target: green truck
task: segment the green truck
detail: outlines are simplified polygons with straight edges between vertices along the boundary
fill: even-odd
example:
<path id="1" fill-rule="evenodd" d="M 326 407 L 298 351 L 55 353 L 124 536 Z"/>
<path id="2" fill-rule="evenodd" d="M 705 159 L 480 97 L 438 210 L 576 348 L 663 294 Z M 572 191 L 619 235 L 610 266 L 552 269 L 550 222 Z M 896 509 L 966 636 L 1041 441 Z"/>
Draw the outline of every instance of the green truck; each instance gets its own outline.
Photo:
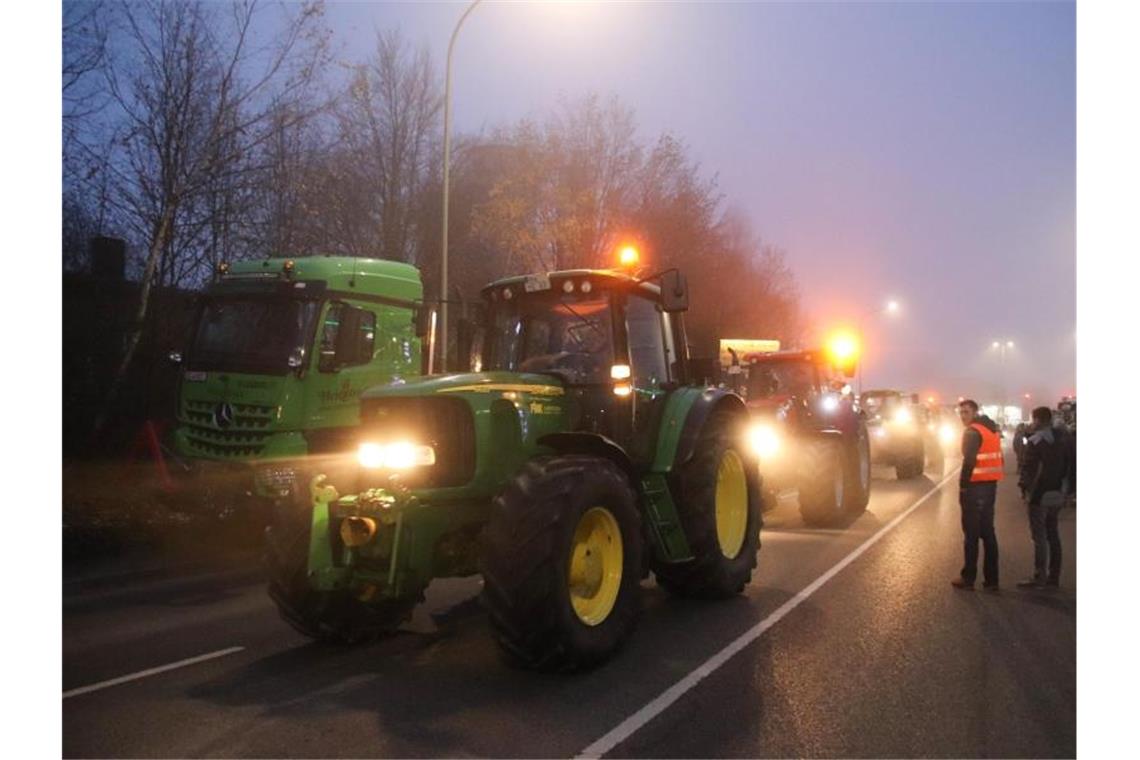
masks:
<path id="1" fill-rule="evenodd" d="M 498 642 L 510 658 L 525 666 L 548 670 L 574 670 L 597 664 L 614 653 L 632 630 L 639 611 L 639 582 L 651 572 L 666 590 L 689 597 L 724 598 L 739 594 L 750 581 L 759 549 L 761 488 L 757 458 L 747 443 L 748 410 L 739 395 L 697 382 L 690 367 L 682 312 L 688 308 L 687 287 L 676 269 L 647 279 L 609 270 L 575 270 L 497 280 L 483 291 L 486 313 L 471 352 L 470 371 L 372 388 L 362 396 L 356 469 L 335 478 L 314 477 L 309 501 L 280 516 L 267 533 L 271 594 L 284 618 L 300 632 L 320 640 L 354 643 L 393 630 L 407 618 L 433 578 L 482 575 L 482 597 Z"/>
<path id="2" fill-rule="evenodd" d="M 355 445 L 355 430 L 359 422 L 359 397 L 364 388 L 401 382 L 423 373 L 421 346 L 417 315 L 422 314 L 423 288 L 418 270 L 411 265 L 383 260 L 329 256 L 289 259 L 277 258 L 220 265 L 217 277 L 202 296 L 188 350 L 171 358 L 182 365 L 173 450 L 191 465 L 192 474 L 230 491 L 250 492 L 271 501 L 291 495 L 303 469 L 315 456 L 335 454 Z"/>

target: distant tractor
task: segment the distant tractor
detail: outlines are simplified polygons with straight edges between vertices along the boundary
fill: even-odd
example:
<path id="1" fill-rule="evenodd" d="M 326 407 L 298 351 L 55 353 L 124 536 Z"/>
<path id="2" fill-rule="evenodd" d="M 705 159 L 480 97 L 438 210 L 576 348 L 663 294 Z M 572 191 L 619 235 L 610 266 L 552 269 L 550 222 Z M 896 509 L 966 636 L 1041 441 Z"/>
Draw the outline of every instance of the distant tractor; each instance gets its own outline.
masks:
<path id="1" fill-rule="evenodd" d="M 194 329 L 186 349 L 171 356 L 181 367 L 174 446 L 176 454 L 191 464 L 196 488 L 253 494 L 271 502 L 309 489 L 304 473 L 311 457 L 338 453 L 355 446 L 360 395 L 366 387 L 418 377 L 426 368 L 421 361 L 421 336 L 416 317 L 422 313 L 423 288 L 418 270 L 408 264 L 372 259 L 324 256 L 291 259 L 275 258 L 220 265 L 216 279 L 200 298 Z"/>
<path id="2" fill-rule="evenodd" d="M 861 405 L 866 415 L 871 444 L 871 460 L 873 464 L 893 467 L 899 480 L 911 479 L 921 477 L 925 466 L 927 427 L 927 413 L 919 402 L 917 394 L 910 394 L 895 390 L 884 389 L 867 391 L 861 394 Z"/>
<path id="3" fill-rule="evenodd" d="M 771 508 L 782 493 L 797 490 L 800 511 L 806 523 L 817 525 L 833 524 L 864 512 L 870 496 L 870 453 L 867 427 L 848 385 L 845 372 L 838 367 L 836 358 L 829 352 L 819 349 L 748 354 L 744 363 L 747 368 L 746 403 L 752 416 L 751 439 L 761 462 L 766 507 Z M 848 363 L 847 372 L 854 368 Z"/>
<path id="4" fill-rule="evenodd" d="M 268 533 L 272 575 L 269 591 L 284 618 L 303 634 L 322 640 L 361 641 L 392 630 L 407 618 L 433 578 L 482 575 L 482 598 L 498 643 L 509 658 L 527 667 L 562 671 L 590 667 L 613 655 L 633 630 L 640 606 L 639 582 L 651 572 L 666 590 L 686 597 L 725 598 L 740 593 L 753 576 L 759 545 L 761 486 L 756 461 L 745 439 L 749 416 L 743 400 L 732 392 L 695 383 L 690 373 L 683 316 L 688 304 L 687 287 L 676 269 L 647 279 L 611 270 L 576 270 L 503 279 L 484 288 L 486 315 L 470 356 L 470 373 L 430 377 L 371 389 L 363 395 L 357 472 L 334 483 L 318 477 L 310 500 Z"/>

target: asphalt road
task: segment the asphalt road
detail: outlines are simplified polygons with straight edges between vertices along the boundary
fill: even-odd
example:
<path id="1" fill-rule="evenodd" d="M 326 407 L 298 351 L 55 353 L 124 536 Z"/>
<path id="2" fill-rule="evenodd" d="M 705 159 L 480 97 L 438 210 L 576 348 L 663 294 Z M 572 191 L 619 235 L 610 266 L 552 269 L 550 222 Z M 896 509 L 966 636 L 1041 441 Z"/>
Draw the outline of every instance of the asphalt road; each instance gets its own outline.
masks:
<path id="1" fill-rule="evenodd" d="M 644 613 L 632 640 L 615 659 L 595 671 L 569 677 L 511 669 L 500 660 L 477 602 L 478 579 L 437 581 L 406 631 L 364 648 L 331 648 L 309 643 L 282 623 L 253 573 L 241 571 L 179 579 L 127 581 L 64 588 L 63 745 L 65 756 L 386 756 L 562 757 L 589 754 L 662 757 L 801 756 L 1073 757 L 1076 753 L 1076 581 L 1075 510 L 1061 512 L 1066 561 L 1061 590 L 1021 592 L 1013 584 L 1030 570 L 1032 551 L 1022 507 L 1010 478 L 999 491 L 997 518 L 1003 589 L 998 593 L 956 591 L 948 584 L 962 563 L 956 480 L 937 472 L 905 483 L 877 470 L 869 511 L 844 529 L 806 529 L 792 499 L 767 515 L 757 575 L 745 594 L 728 602 L 701 603 L 671 598 L 650 580 L 643 583 Z"/>

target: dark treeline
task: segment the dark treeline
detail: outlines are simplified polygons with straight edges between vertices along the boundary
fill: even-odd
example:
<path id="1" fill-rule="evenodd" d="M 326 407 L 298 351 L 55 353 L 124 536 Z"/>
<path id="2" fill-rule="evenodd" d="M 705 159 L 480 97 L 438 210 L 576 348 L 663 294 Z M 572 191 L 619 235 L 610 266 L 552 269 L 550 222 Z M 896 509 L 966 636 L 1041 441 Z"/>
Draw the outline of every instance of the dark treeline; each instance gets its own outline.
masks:
<path id="1" fill-rule="evenodd" d="M 407 261 L 421 268 L 430 296 L 439 297 L 442 113 L 442 71 L 427 51 L 393 31 L 378 32 L 366 59 L 344 64 L 336 55 L 321 3 L 198 3 L 133 0 L 126 2 L 65 2 L 63 25 L 63 260 L 66 273 L 86 272 L 90 237 L 101 234 L 126 239 L 129 287 L 118 356 L 100 393 L 121 398 L 142 347 L 175 345 L 182 336 L 158 334 L 183 321 L 162 318 L 153 293 L 201 288 L 219 262 L 276 255 L 346 254 Z M 450 239 L 450 299 L 473 299 L 484 284 L 501 275 L 569 267 L 609 267 L 617 243 L 636 240 L 653 269 L 675 266 L 688 274 L 692 292 L 690 329 L 696 352 L 712 356 L 718 336 L 778 338 L 795 344 L 801 324 L 796 283 L 780 249 L 763 241 L 676 136 L 641 137 L 633 111 L 617 99 L 588 95 L 566 101 L 544 119 L 522 121 L 453 140 Z"/>

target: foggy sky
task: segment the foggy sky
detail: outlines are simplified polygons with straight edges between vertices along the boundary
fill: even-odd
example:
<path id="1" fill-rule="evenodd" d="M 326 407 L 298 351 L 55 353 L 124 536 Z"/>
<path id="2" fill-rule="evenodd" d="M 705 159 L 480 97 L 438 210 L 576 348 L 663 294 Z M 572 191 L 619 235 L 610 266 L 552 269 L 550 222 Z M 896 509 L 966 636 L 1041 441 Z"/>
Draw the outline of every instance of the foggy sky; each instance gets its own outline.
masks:
<path id="1" fill-rule="evenodd" d="M 455 130 L 468 133 L 551 111 L 562 96 L 614 93 L 635 109 L 645 139 L 667 130 L 685 141 L 732 205 L 746 211 L 765 240 L 785 248 L 814 324 L 855 323 L 893 296 L 904 306 L 898 318 L 872 314 L 862 320 L 867 334 L 865 379 L 868 386 L 893 386 L 994 400 L 1003 386 L 1011 399 L 1027 392 L 1048 405 L 1075 389 L 1075 6 L 1068 3 L 1017 4 L 484 3 L 470 16 L 459 37 L 453 73 Z M 328 14 L 343 61 L 358 60 L 371 50 L 374 29 L 398 27 L 415 42 L 427 43 L 442 68 L 448 38 L 466 3 L 332 3 Z M 1003 366 L 989 344 L 996 339 L 1016 341 Z"/>

